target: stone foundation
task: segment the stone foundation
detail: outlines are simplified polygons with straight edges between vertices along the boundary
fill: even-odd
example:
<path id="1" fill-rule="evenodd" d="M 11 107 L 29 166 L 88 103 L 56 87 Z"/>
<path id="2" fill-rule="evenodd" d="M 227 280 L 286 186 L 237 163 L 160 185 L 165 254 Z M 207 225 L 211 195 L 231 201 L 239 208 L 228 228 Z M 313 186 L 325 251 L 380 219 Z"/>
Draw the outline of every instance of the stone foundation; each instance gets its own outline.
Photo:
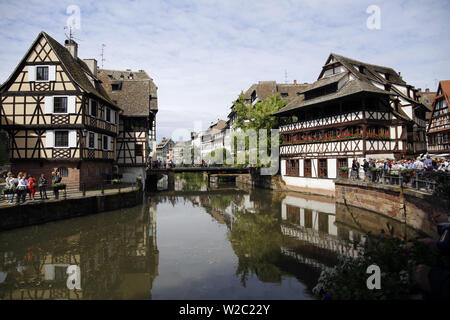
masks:
<path id="1" fill-rule="evenodd" d="M 433 198 L 429 195 L 415 190 L 403 189 L 399 187 L 374 184 L 348 180 L 336 180 L 336 202 L 349 206 L 360 208 L 387 216 L 397 221 L 405 223 L 409 226 L 417 230 L 421 230 L 429 235 L 436 236 L 436 225 L 432 218 L 434 216 L 438 216 L 441 221 L 448 220 L 447 216 L 448 212 L 443 208 L 437 207 L 433 202 Z"/>
<path id="2" fill-rule="evenodd" d="M 77 217 L 125 208 L 133 207 L 143 203 L 143 190 L 138 190 L 100 196 L 90 196 L 64 200 L 29 203 L 22 205 L 17 205 L 0 208 L 0 231 L 40 224 L 48 222 Z"/>

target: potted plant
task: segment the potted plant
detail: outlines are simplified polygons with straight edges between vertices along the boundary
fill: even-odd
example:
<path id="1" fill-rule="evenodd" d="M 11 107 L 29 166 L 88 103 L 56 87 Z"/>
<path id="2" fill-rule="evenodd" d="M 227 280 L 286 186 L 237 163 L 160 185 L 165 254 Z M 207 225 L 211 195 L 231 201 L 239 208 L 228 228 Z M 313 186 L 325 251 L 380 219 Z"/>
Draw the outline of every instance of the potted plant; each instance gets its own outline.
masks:
<path id="1" fill-rule="evenodd" d="M 53 190 L 58 191 L 58 190 L 62 190 L 66 189 L 66 184 L 62 183 L 56 183 L 52 185 L 53 189 Z"/>
<path id="2" fill-rule="evenodd" d="M 6 194 L 10 195 L 8 194 L 13 194 L 17 193 L 17 191 L 16 187 L 10 187 L 8 188 L 4 188 L 3 190 L 3 194 L 8 195 Z"/>
<path id="3" fill-rule="evenodd" d="M 341 166 L 339 175 L 342 177 L 348 177 L 349 168 L 347 167 L 342 167 Z"/>

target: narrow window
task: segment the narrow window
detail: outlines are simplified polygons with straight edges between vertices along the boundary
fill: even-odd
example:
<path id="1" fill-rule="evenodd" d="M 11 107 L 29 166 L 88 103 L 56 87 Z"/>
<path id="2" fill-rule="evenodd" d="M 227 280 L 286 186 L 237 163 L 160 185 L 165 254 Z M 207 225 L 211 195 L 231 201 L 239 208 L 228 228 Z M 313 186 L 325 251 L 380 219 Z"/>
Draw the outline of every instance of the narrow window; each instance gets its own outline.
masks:
<path id="1" fill-rule="evenodd" d="M 135 156 L 143 156 L 143 145 L 141 144 L 135 144 Z"/>
<path id="2" fill-rule="evenodd" d="M 103 138 L 103 148 L 104 150 L 108 150 L 108 136 L 104 135 Z"/>
<path id="3" fill-rule="evenodd" d="M 89 145 L 88 147 L 92 149 L 95 148 L 95 134 L 91 132 L 89 132 Z"/>
<path id="4" fill-rule="evenodd" d="M 67 97 L 54 97 L 54 108 L 53 112 L 56 113 L 67 113 Z"/>
<path id="5" fill-rule="evenodd" d="M 311 159 L 305 159 L 304 162 L 304 176 L 307 177 L 311 177 L 311 167 L 312 169 L 311 163 Z"/>
<path id="6" fill-rule="evenodd" d="M 97 117 L 97 112 L 98 114 L 97 109 L 98 109 L 97 106 L 97 102 L 94 100 L 90 100 L 91 102 L 90 111 L 90 115 L 94 117 Z"/>
<path id="7" fill-rule="evenodd" d="M 328 177 L 327 164 L 327 159 L 319 159 L 319 177 L 322 178 L 326 178 Z"/>
<path id="8" fill-rule="evenodd" d="M 69 132 L 67 131 L 55 131 L 55 144 L 54 142 L 55 147 L 68 147 L 69 145 Z"/>
<path id="9" fill-rule="evenodd" d="M 49 70 L 48 66 L 44 66 L 46 67 L 37 67 L 36 70 L 36 80 L 41 81 L 48 81 L 49 79 Z"/>
<path id="10" fill-rule="evenodd" d="M 105 108 L 106 116 L 106 120 L 107 122 L 111 122 L 111 110 L 109 108 Z"/>

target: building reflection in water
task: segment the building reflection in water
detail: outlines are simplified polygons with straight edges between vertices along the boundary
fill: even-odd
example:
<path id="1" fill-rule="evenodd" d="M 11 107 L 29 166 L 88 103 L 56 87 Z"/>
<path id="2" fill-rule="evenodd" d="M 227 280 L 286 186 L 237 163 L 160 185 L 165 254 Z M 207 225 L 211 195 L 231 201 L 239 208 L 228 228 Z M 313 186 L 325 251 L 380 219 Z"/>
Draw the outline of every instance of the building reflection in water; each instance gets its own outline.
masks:
<path id="1" fill-rule="evenodd" d="M 405 230 L 403 225 L 375 213 L 353 208 L 337 205 L 333 199 L 296 193 L 279 193 L 260 190 L 247 190 L 247 194 L 232 195 L 216 197 L 209 195 L 197 196 L 194 202 L 200 204 L 218 223 L 226 224 L 229 230 L 228 237 L 233 249 L 239 260 L 236 272 L 244 286 L 249 275 L 254 274 L 262 281 L 280 283 L 284 276 L 294 276 L 307 285 L 309 290 L 315 285 L 321 270 L 330 268 L 338 262 L 339 256 L 355 257 L 361 253 L 367 240 L 367 233 L 378 235 L 386 234 L 392 231 L 396 236 L 403 236 Z M 407 229 L 408 237 L 416 235 L 413 230 Z"/>
<path id="2" fill-rule="evenodd" d="M 130 210 L 110 212 L 99 218 L 92 216 L 5 232 L 0 235 L 0 299 L 151 299 L 152 284 L 158 273 L 158 261 L 159 255 L 156 239 L 156 204 L 137 207 Z M 69 265 L 76 265 L 80 267 L 81 279 L 81 290 L 70 290 L 67 286 L 67 277 L 66 270 Z"/>

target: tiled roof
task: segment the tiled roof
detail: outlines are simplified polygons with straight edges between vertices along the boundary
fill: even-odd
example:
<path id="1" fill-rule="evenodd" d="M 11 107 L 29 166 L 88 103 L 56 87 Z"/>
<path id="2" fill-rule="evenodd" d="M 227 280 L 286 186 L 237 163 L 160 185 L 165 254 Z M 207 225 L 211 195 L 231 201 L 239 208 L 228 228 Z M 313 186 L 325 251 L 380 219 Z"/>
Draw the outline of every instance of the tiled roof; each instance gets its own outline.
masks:
<path id="1" fill-rule="evenodd" d="M 89 69 L 87 65 L 79 58 L 75 59 L 65 47 L 46 33 L 41 31 L 40 35 L 42 34 L 46 39 L 50 45 L 61 62 L 67 70 L 70 75 L 77 84 L 86 91 L 111 104 L 115 106 L 117 105 L 111 100 L 106 92 L 97 80 Z M 94 86 L 89 78 L 94 79 Z"/>
<path id="2" fill-rule="evenodd" d="M 102 100 L 113 107 L 118 108 L 116 104 L 110 99 L 108 95 L 99 83 L 86 64 L 79 58 L 74 58 L 66 48 L 45 32 L 41 31 L 23 58 L 9 78 L 0 88 L 0 92 L 4 91 L 8 83 L 14 79 L 16 74 L 20 72 L 19 67 L 25 62 L 30 51 L 36 44 L 41 37 L 44 37 L 53 50 L 56 55 L 74 82 L 84 90 Z"/>
<path id="3" fill-rule="evenodd" d="M 280 115 L 292 110 L 326 102 L 358 93 L 363 92 L 369 92 L 387 95 L 391 95 L 391 93 L 387 91 L 379 89 L 371 84 L 361 80 L 357 79 L 348 80 L 342 87 L 335 92 L 317 97 L 312 99 L 306 100 L 304 99 L 304 95 L 294 100 L 289 103 L 283 108 L 275 113 Z M 321 86 L 332 83 L 325 82 Z M 318 88 L 319 86 L 314 87 Z"/>
<path id="4" fill-rule="evenodd" d="M 112 100 L 116 101 L 119 106 L 123 109 L 123 115 L 130 116 L 148 116 L 151 111 L 158 111 L 157 100 L 157 87 L 153 81 L 145 71 L 134 72 L 129 70 L 124 71 L 116 70 L 98 69 L 98 78 L 102 81 L 102 85 Z M 112 91 L 112 84 L 120 84 L 120 90 Z"/>

